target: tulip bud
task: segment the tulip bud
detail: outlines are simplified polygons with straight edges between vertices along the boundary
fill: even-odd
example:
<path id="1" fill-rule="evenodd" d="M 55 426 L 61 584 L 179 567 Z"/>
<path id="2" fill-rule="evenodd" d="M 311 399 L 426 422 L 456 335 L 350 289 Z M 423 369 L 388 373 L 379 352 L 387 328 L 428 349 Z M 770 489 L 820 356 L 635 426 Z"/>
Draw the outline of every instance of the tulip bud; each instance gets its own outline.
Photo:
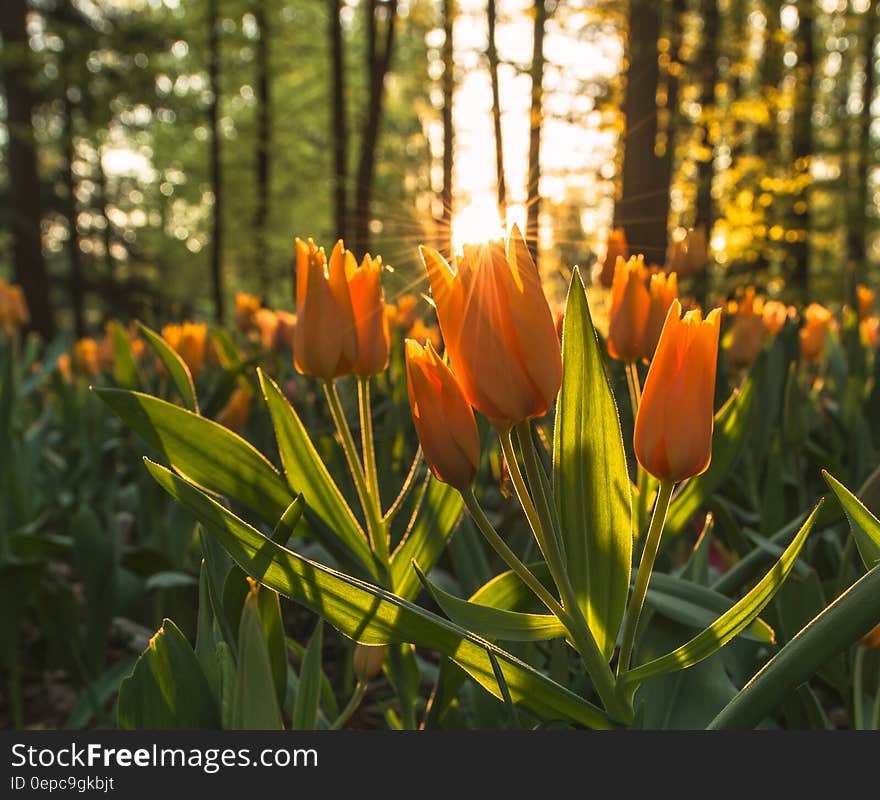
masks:
<path id="1" fill-rule="evenodd" d="M 387 367 L 390 353 L 390 333 L 389 324 L 385 311 L 381 282 L 381 257 L 372 258 L 368 253 L 363 259 L 360 267 L 354 268 L 354 259 L 347 263 L 346 270 L 357 336 L 357 357 L 352 371 L 357 375 L 365 377 L 381 372 Z"/>
<path id="2" fill-rule="evenodd" d="M 825 352 L 827 340 L 831 328 L 832 318 L 830 311 L 819 304 L 813 303 L 806 308 L 804 313 L 805 319 L 804 325 L 799 332 L 802 356 L 806 361 L 817 362 L 821 360 Z"/>
<path id="3" fill-rule="evenodd" d="M 752 363 L 763 347 L 766 329 L 763 314 L 763 304 L 755 295 L 754 287 L 749 287 L 746 291 L 743 300 L 739 305 L 730 331 L 727 351 L 730 362 L 735 368 L 746 368 Z"/>
<path id="4" fill-rule="evenodd" d="M 657 349 L 649 369 L 635 422 L 634 445 L 637 459 L 647 472 L 662 480 L 676 482 L 703 473 L 710 464 L 714 420 L 713 405 L 720 322 L 720 309 L 713 309 L 704 321 L 699 310 L 690 311 L 681 318 L 681 305 L 676 299 L 670 307 Z"/>
<path id="5" fill-rule="evenodd" d="M 353 255 L 345 250 L 341 240 L 334 246 L 328 266 L 323 249 L 318 249 L 311 239 L 307 243 L 297 238 L 297 322 L 294 333 L 294 365 L 299 373 L 329 380 L 351 372 L 357 356 L 357 336 L 351 299 L 346 274 L 346 260 L 354 260 Z"/>
<path id="6" fill-rule="evenodd" d="M 859 320 L 865 320 L 870 314 L 872 309 L 875 296 L 875 292 L 865 286 L 860 284 L 856 289 Z"/>
<path id="7" fill-rule="evenodd" d="M 451 365 L 467 401 L 500 428 L 508 428 L 518 422 L 545 414 L 558 394 L 562 376 L 561 351 L 552 315 L 541 285 L 540 276 L 518 229 L 514 226 L 509 238 L 506 255 L 502 243 L 466 246 L 455 273 L 436 250 L 421 246 L 420 254 L 428 272 L 441 330 Z"/>
<path id="8" fill-rule="evenodd" d="M 243 429 L 249 416 L 253 393 L 249 388 L 237 387 L 230 396 L 227 402 L 217 414 L 216 421 L 231 430 L 238 432 Z"/>
<path id="9" fill-rule="evenodd" d="M 609 289 L 612 285 L 613 279 L 616 268 L 617 259 L 621 258 L 626 262 L 629 258 L 629 250 L 624 228 L 616 228 L 609 233 L 606 245 L 606 251 L 604 255 L 596 264 L 592 272 L 592 282 Z"/>
<path id="10" fill-rule="evenodd" d="M 789 308 L 784 303 L 774 300 L 769 300 L 763 304 L 762 314 L 764 325 L 768 333 L 772 336 L 777 335 L 783 328 L 789 316 Z"/>
<path id="11" fill-rule="evenodd" d="M 644 353 L 643 347 L 651 300 L 645 281 L 647 275 L 643 257 L 638 255 L 625 262 L 619 257 L 615 268 L 613 284 L 608 337 L 608 353 L 614 358 L 628 362 L 638 361 Z"/>
<path id="12" fill-rule="evenodd" d="M 650 302 L 643 338 L 642 351 L 643 357 L 649 360 L 653 357 L 671 303 L 678 295 L 677 273 L 673 272 L 667 274 L 659 272 L 651 275 L 649 288 Z"/>
<path id="13" fill-rule="evenodd" d="M 358 682 L 365 683 L 376 677 L 381 671 L 386 651 L 386 645 L 371 646 L 358 643 L 355 647 L 353 655 L 353 672 Z"/>
<path id="14" fill-rule="evenodd" d="M 248 333 L 252 328 L 255 321 L 255 317 L 261 306 L 261 302 L 259 297 L 249 294 L 240 292 L 235 295 L 235 317 L 236 325 L 242 333 Z"/>
<path id="15" fill-rule="evenodd" d="M 86 337 L 78 340 L 74 346 L 74 356 L 77 372 L 89 378 L 95 377 L 99 371 L 99 348 L 97 342 L 92 338 Z"/>
<path id="16" fill-rule="evenodd" d="M 408 339 L 406 343 L 406 362 L 409 397 L 414 424 L 427 462 L 436 477 L 462 491 L 469 488 L 476 474 L 480 458 L 479 434 L 473 412 L 455 376 L 439 357 L 429 341 L 424 348 L 416 341 Z"/>

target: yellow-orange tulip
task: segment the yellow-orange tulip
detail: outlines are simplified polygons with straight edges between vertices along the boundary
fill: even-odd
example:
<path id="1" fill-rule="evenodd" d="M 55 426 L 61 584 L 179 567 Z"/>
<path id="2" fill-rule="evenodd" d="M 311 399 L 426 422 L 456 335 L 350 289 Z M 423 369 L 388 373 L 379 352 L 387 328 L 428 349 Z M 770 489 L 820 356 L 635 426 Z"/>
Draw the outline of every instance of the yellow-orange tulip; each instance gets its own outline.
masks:
<path id="1" fill-rule="evenodd" d="M 235 317 L 236 325 L 241 332 L 246 333 L 251 330 L 255 322 L 255 316 L 261 307 L 261 301 L 259 297 L 245 293 L 237 293 L 235 296 Z"/>
<path id="2" fill-rule="evenodd" d="M 430 341 L 436 350 L 441 347 L 442 340 L 439 329 L 436 324 L 426 325 L 422 320 L 417 318 L 410 327 L 406 335 L 407 338 L 414 339 L 422 343 Z"/>
<path id="3" fill-rule="evenodd" d="M 620 257 L 626 262 L 629 258 L 629 249 L 624 229 L 616 228 L 609 233 L 606 245 L 606 251 L 603 257 L 597 263 L 592 272 L 593 283 L 609 289 L 612 285 L 617 261 Z"/>
<path id="4" fill-rule="evenodd" d="M 56 365 L 58 372 L 63 381 L 67 384 L 73 383 L 74 377 L 72 368 L 70 355 L 67 353 L 63 353 L 57 357 Z"/>
<path id="5" fill-rule="evenodd" d="M 651 275 L 649 287 L 650 301 L 643 337 L 642 352 L 644 358 L 650 360 L 654 355 L 669 308 L 678 295 L 678 287 L 677 276 L 676 272 L 665 273 L 659 272 Z"/>
<path id="6" fill-rule="evenodd" d="M 253 393 L 249 388 L 237 387 L 232 393 L 224 406 L 217 414 L 216 421 L 231 430 L 238 432 L 242 430 L 247 421 L 249 415 Z"/>
<path id="7" fill-rule="evenodd" d="M 868 317 L 859 323 L 861 339 L 866 348 L 875 349 L 880 341 L 880 320 L 876 317 Z"/>
<path id="8" fill-rule="evenodd" d="M 296 315 L 283 310 L 279 310 L 275 312 L 278 325 L 275 332 L 275 347 L 279 349 L 288 348 L 292 350 L 294 342 L 295 329 L 296 325 Z"/>
<path id="9" fill-rule="evenodd" d="M 258 308 L 254 314 L 252 319 L 251 328 L 259 337 L 260 347 L 264 350 L 271 350 L 275 345 L 278 326 L 279 322 L 276 313 L 266 308 Z"/>
<path id="10" fill-rule="evenodd" d="M 92 338 L 86 337 L 78 340 L 74 346 L 74 359 L 76 364 L 76 368 L 79 373 L 87 377 L 95 377 L 98 373 L 100 369 L 99 358 L 99 347 L 97 342 Z"/>
<path id="11" fill-rule="evenodd" d="M 350 293 L 346 276 L 346 260 L 354 261 L 354 256 L 345 249 L 341 239 L 336 243 L 328 263 L 323 250 L 318 248 L 311 239 L 307 243 L 297 238 L 297 323 L 294 336 L 294 364 L 299 373 L 329 380 L 351 372 L 357 357 L 357 335 Z"/>
<path id="12" fill-rule="evenodd" d="M 471 485 L 478 469 L 480 456 L 479 434 L 473 412 L 455 376 L 439 357 L 429 341 L 424 348 L 416 341 L 407 339 L 405 352 L 409 398 L 414 424 L 427 462 L 436 477 L 462 491 Z"/>
<path id="13" fill-rule="evenodd" d="M 0 327 L 9 337 L 20 327 L 27 324 L 30 318 L 28 307 L 21 286 L 14 284 L 9 284 L 0 277 Z"/>
<path id="14" fill-rule="evenodd" d="M 831 312 L 819 304 L 813 303 L 805 308 L 804 315 L 805 319 L 804 324 L 799 333 L 802 357 L 807 361 L 814 362 L 820 361 L 825 352 L 829 332 L 831 328 L 832 320 Z"/>
<path id="15" fill-rule="evenodd" d="M 193 376 L 200 374 L 204 368 L 207 338 L 207 325 L 203 323 L 194 323 L 186 321 L 179 325 L 175 324 L 167 325 L 161 331 L 162 336 L 166 341 L 180 356 L 187 365 Z"/>
<path id="16" fill-rule="evenodd" d="M 420 253 L 428 272 L 441 330 L 452 367 L 468 401 L 498 427 L 508 427 L 518 422 L 545 414 L 557 397 L 562 377 L 561 350 L 552 315 L 541 285 L 540 276 L 518 229 L 514 227 L 509 237 L 506 254 L 501 242 L 466 246 L 455 273 L 437 251 L 423 246 Z"/>
<path id="17" fill-rule="evenodd" d="M 865 286 L 860 284 L 856 289 L 858 309 L 858 315 L 860 320 L 864 320 L 870 315 L 873 305 L 875 297 L 875 292 Z"/>
<path id="18" fill-rule="evenodd" d="M 642 256 L 634 256 L 625 262 L 622 258 L 618 259 L 614 274 L 608 334 L 608 348 L 610 355 L 614 358 L 628 362 L 638 361 L 644 354 L 643 345 L 651 302 L 651 298 L 645 284 L 647 273 Z"/>
<path id="19" fill-rule="evenodd" d="M 689 311 L 682 319 L 680 301 L 674 300 L 670 308 L 655 355 L 649 369 L 635 422 L 634 447 L 637 460 L 649 473 L 662 480 L 677 482 L 704 472 L 710 464 L 714 417 L 713 404 L 720 323 L 720 309 L 713 309 L 703 321 L 700 310 Z"/>
<path id="20" fill-rule="evenodd" d="M 790 314 L 789 307 L 780 301 L 772 300 L 768 300 L 763 304 L 762 314 L 764 325 L 769 334 L 775 336 L 782 330 Z"/>
<path id="21" fill-rule="evenodd" d="M 416 322 L 417 316 L 418 296 L 411 294 L 407 294 L 398 298 L 396 304 L 387 308 L 393 312 L 391 315 L 392 321 L 402 329 L 407 330 Z"/>
<path id="22" fill-rule="evenodd" d="M 741 369 L 749 366 L 754 360 L 763 347 L 766 331 L 763 313 L 763 303 L 756 295 L 753 287 L 749 287 L 746 291 L 742 301 L 739 305 L 730 330 L 730 337 L 727 352 L 732 366 Z"/>
<path id="23" fill-rule="evenodd" d="M 352 258 L 346 261 L 346 272 L 357 336 L 357 355 L 352 372 L 364 378 L 382 372 L 388 364 L 390 352 L 390 329 L 385 310 L 381 281 L 382 257 L 371 258 L 367 253 L 358 268 Z"/>

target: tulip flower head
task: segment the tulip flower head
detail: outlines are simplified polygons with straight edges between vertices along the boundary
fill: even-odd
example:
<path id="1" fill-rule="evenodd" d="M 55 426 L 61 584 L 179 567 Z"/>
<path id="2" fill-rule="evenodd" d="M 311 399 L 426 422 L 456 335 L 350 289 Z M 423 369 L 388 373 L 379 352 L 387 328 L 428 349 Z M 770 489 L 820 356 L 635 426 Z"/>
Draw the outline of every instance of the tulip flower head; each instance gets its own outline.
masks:
<path id="1" fill-rule="evenodd" d="M 358 268 L 355 264 L 354 258 L 346 259 L 346 275 L 349 288 L 357 335 L 357 357 L 352 371 L 363 378 L 381 372 L 387 367 L 390 353 L 390 330 L 389 323 L 385 310 L 381 281 L 382 258 L 378 256 L 374 259 L 367 253 Z"/>
<path id="2" fill-rule="evenodd" d="M 710 464 L 714 417 L 713 405 L 720 324 L 720 309 L 713 309 L 704 320 L 700 310 L 693 310 L 681 317 L 680 301 L 674 300 L 670 308 L 645 383 L 635 423 L 634 443 L 637 460 L 649 473 L 662 480 L 676 482 L 701 474 Z"/>
<path id="3" fill-rule="evenodd" d="M 644 354 L 645 333 L 651 304 L 651 297 L 645 284 L 647 273 L 643 256 L 635 256 L 624 262 L 622 258 L 618 259 L 614 275 L 609 322 L 608 341 L 609 354 L 614 358 L 628 362 L 638 361 Z"/>
<path id="4" fill-rule="evenodd" d="M 875 292 L 865 286 L 860 284 L 856 289 L 859 320 L 864 320 L 869 317 L 872 309 L 875 297 Z"/>
<path id="5" fill-rule="evenodd" d="M 673 272 L 668 273 L 658 272 L 651 275 L 649 287 L 650 303 L 643 336 L 642 351 L 643 357 L 650 361 L 654 354 L 669 308 L 678 295 L 678 287 L 677 274 Z"/>
<path id="6" fill-rule="evenodd" d="M 817 303 L 811 303 L 804 311 L 804 324 L 799 333 L 802 357 L 807 361 L 816 363 L 821 360 L 826 350 L 827 340 L 832 324 L 832 316 L 829 310 Z"/>
<path id="7" fill-rule="evenodd" d="M 299 373 L 329 380 L 351 372 L 357 357 L 357 336 L 350 292 L 346 275 L 346 261 L 354 262 L 354 255 L 345 250 L 341 239 L 336 243 L 328 263 L 322 248 L 318 248 L 310 238 L 307 243 L 297 238 L 297 323 L 294 336 L 294 365 Z"/>
<path id="8" fill-rule="evenodd" d="M 462 491 L 469 489 L 477 472 L 480 456 L 479 434 L 473 412 L 454 374 L 443 362 L 429 342 L 424 347 L 410 338 L 406 342 L 406 364 L 409 398 L 414 423 L 426 460 L 436 478 Z"/>
<path id="9" fill-rule="evenodd" d="M 235 317 L 236 325 L 241 332 L 246 333 L 251 331 L 255 322 L 255 316 L 261 307 L 261 300 L 257 296 L 245 293 L 237 293 L 235 296 Z"/>
<path id="10" fill-rule="evenodd" d="M 604 255 L 596 264 L 592 273 L 592 282 L 609 289 L 612 285 L 617 261 L 620 257 L 626 262 L 629 258 L 629 249 L 625 232 L 623 228 L 616 228 L 609 233 L 606 245 L 606 251 Z"/>
<path id="11" fill-rule="evenodd" d="M 227 402 L 217 414 L 216 421 L 229 429 L 237 432 L 243 429 L 249 417 L 253 393 L 249 388 L 237 387 L 233 391 Z"/>
<path id="12" fill-rule="evenodd" d="M 31 318 L 21 285 L 11 284 L 0 278 L 0 326 L 6 335 L 10 336 L 19 328 L 27 324 Z"/>
<path id="13" fill-rule="evenodd" d="M 74 356 L 77 372 L 87 377 L 92 378 L 96 376 L 100 370 L 99 357 L 99 347 L 97 342 L 93 338 L 87 337 L 78 340 L 74 346 Z"/>
<path id="14" fill-rule="evenodd" d="M 162 336 L 166 341 L 180 356 L 186 364 L 194 377 L 202 372 L 204 367 L 207 345 L 207 326 L 203 323 L 193 323 L 186 321 L 179 325 L 173 324 L 162 327 Z"/>
<path id="15" fill-rule="evenodd" d="M 506 252 L 501 242 L 466 246 L 455 271 L 436 250 L 422 246 L 420 253 L 427 270 L 441 330 L 452 367 L 467 400 L 499 429 L 545 414 L 557 397 L 562 377 L 561 349 L 553 318 L 542 288 L 537 268 L 518 229 L 514 227 L 510 234 Z"/>
<path id="16" fill-rule="evenodd" d="M 762 310 L 762 316 L 765 328 L 771 336 L 775 336 L 781 331 L 790 315 L 790 308 L 781 302 L 776 300 L 769 300 L 764 303 Z"/>
<path id="17" fill-rule="evenodd" d="M 733 367 L 740 369 L 748 367 L 754 360 L 764 345 L 766 330 L 763 312 L 763 301 L 757 297 L 753 287 L 749 287 L 737 309 L 727 340 L 727 353 Z"/>

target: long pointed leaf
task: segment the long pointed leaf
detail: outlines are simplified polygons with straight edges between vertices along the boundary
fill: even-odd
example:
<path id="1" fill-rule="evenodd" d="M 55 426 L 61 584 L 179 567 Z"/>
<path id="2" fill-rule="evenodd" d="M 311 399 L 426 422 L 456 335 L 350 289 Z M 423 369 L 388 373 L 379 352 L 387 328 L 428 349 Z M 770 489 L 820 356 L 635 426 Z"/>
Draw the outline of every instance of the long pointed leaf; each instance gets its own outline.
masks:
<path id="1" fill-rule="evenodd" d="M 186 408 L 195 413 L 199 414 L 199 408 L 193 380 L 189 368 L 180 356 L 165 340 L 162 336 L 142 323 L 138 323 L 139 329 L 155 350 L 169 374 Z"/>
<path id="2" fill-rule="evenodd" d="M 387 591 L 304 558 L 274 543 L 198 489 L 160 465 L 147 461 L 147 467 L 157 482 L 198 517 L 207 531 L 217 537 L 231 556 L 247 572 L 258 555 L 268 556 L 271 562 L 262 579 L 263 584 L 313 610 L 346 635 L 364 644 L 407 642 L 441 652 L 451 658 L 485 688 L 500 699 L 502 695 L 487 654 L 487 648 L 492 650 L 499 662 L 513 699 L 543 718 L 572 720 L 588 727 L 608 729 L 615 726 L 602 710 L 556 683 L 507 652 L 447 621 Z"/>
<path id="3" fill-rule="evenodd" d="M 775 566 L 742 598 L 728 611 L 721 615 L 713 624 L 689 641 L 669 654 L 653 660 L 624 674 L 622 680 L 630 685 L 634 685 L 652 676 L 684 669 L 695 664 L 713 654 L 748 626 L 761 612 L 781 586 L 790 572 L 811 529 L 821 504 L 815 508 Z"/>
<path id="4" fill-rule="evenodd" d="M 823 475 L 826 481 L 838 499 L 844 510 L 861 557 L 868 570 L 880 563 L 880 521 L 867 509 L 865 505 L 842 484 L 827 472 L 823 470 Z"/>
<path id="5" fill-rule="evenodd" d="M 611 658 L 627 601 L 632 555 L 632 515 L 630 486 L 617 408 L 607 377 L 580 274 L 575 270 L 570 283 L 564 319 L 563 340 L 563 380 L 557 407 L 554 441 L 553 474 L 555 500 L 559 515 L 568 574 L 577 599 L 600 650 L 607 658 Z"/>

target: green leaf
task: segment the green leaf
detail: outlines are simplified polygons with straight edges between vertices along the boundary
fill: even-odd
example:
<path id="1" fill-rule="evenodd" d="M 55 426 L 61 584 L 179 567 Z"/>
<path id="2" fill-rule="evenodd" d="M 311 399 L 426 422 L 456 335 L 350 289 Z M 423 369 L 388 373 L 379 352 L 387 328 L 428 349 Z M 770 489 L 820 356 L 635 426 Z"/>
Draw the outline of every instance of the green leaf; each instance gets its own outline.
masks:
<path id="1" fill-rule="evenodd" d="M 292 495 L 281 476 L 268 460 L 246 441 L 221 425 L 170 403 L 142 393 L 115 389 L 96 389 L 97 393 L 119 417 L 165 457 L 173 469 L 203 489 L 239 500 L 253 510 L 268 524 L 274 525 L 291 502 Z"/>
<path id="2" fill-rule="evenodd" d="M 765 665 L 757 674 L 715 718 L 708 727 L 712 729 L 752 729 L 797 687 L 804 683 L 825 663 L 870 631 L 880 618 L 880 566 L 875 566 L 808 624 Z"/>
<path id="3" fill-rule="evenodd" d="M 118 702 L 118 723 L 120 728 L 131 730 L 185 730 L 216 729 L 220 722 L 210 687 L 189 643 L 171 619 L 166 619 L 136 663 L 131 675 L 121 684 Z"/>
<path id="4" fill-rule="evenodd" d="M 288 484 L 292 491 L 304 495 L 307 508 L 315 512 L 342 541 L 348 549 L 372 574 L 376 574 L 374 559 L 365 535 L 353 513 L 316 450 L 304 425 L 275 382 L 258 369 L 260 384 L 273 421 L 278 447 Z"/>
<path id="5" fill-rule="evenodd" d="M 452 487 L 439 481 L 431 475 L 417 515 L 410 524 L 401 542 L 392 554 L 391 563 L 391 576 L 395 593 L 407 600 L 413 599 L 418 592 L 420 585 L 417 575 L 410 566 L 414 560 L 428 571 L 435 565 L 462 517 L 463 501 L 459 492 Z"/>
<path id="6" fill-rule="evenodd" d="M 416 563 L 414 568 L 423 584 L 446 615 L 456 624 L 481 636 L 491 639 L 499 639 L 509 641 L 542 641 L 565 636 L 567 631 L 558 618 L 550 614 L 525 613 L 501 609 L 460 599 L 444 591 L 428 580 Z"/>
<path id="7" fill-rule="evenodd" d="M 295 702 L 292 717 L 292 730 L 312 730 L 316 729 L 321 690 L 322 667 L 321 667 L 323 620 L 319 619 L 318 623 L 308 643 L 301 664 Z"/>
<path id="8" fill-rule="evenodd" d="M 822 471 L 826 481 L 838 499 L 844 510 L 861 557 L 867 569 L 871 569 L 880 562 L 880 521 L 867 509 L 863 503 L 844 486 L 826 471 Z"/>
<path id="9" fill-rule="evenodd" d="M 473 593 L 469 599 L 470 603 L 477 603 L 507 610 L 520 610 L 531 607 L 538 603 L 534 594 L 513 571 L 509 570 L 494 577 Z M 545 562 L 541 561 L 525 565 L 539 581 L 549 589 L 552 585 L 552 578 Z"/>
<path id="10" fill-rule="evenodd" d="M 406 642 L 438 651 L 450 657 L 486 689 L 500 699 L 502 695 L 485 648 L 490 648 L 498 660 L 513 699 L 544 719 L 574 721 L 587 727 L 607 729 L 615 726 L 602 710 L 558 684 L 510 654 L 475 635 L 385 590 L 302 557 L 274 543 L 198 489 L 160 465 L 147 461 L 147 467 L 160 485 L 201 520 L 206 530 L 216 536 L 231 556 L 245 571 L 250 572 L 255 558 L 270 556 L 271 563 L 262 580 L 265 585 L 313 610 L 350 638 L 365 644 L 383 644 Z"/>
<path id="11" fill-rule="evenodd" d="M 186 408 L 195 413 L 199 414 L 199 407 L 193 380 L 188 366 L 175 350 L 166 342 L 162 336 L 142 323 L 138 323 L 139 329 L 155 350 L 168 372 Z"/>
<path id="12" fill-rule="evenodd" d="M 259 595 L 263 590 L 257 585 L 249 592 L 244 604 L 239 627 L 237 667 L 233 711 L 233 725 L 235 729 L 248 730 L 279 730 L 284 728 L 273 682 L 273 673 L 259 609 Z"/>
<path id="13" fill-rule="evenodd" d="M 781 586 L 792 569 L 820 508 L 821 502 L 814 509 L 800 530 L 774 567 L 749 592 L 705 630 L 689 641 L 669 654 L 653 660 L 626 673 L 622 678 L 627 684 L 634 685 L 652 676 L 684 669 L 706 658 L 722 647 L 750 624 L 760 613 Z"/>
<path id="14" fill-rule="evenodd" d="M 113 373 L 115 382 L 120 386 L 131 389 L 136 388 L 139 384 L 139 379 L 128 334 L 124 327 L 116 321 L 109 322 L 113 337 L 114 360 Z"/>
<path id="15" fill-rule="evenodd" d="M 652 575 L 645 603 L 658 613 L 671 620 L 687 626 L 701 629 L 711 625 L 720 615 L 730 610 L 735 603 L 728 598 L 710 589 L 692 582 L 661 573 L 656 573 Z M 773 629 L 760 619 L 754 619 L 743 631 L 744 638 L 767 643 L 774 643 L 775 637 Z"/>
<path id="16" fill-rule="evenodd" d="M 712 458 L 710 466 L 703 474 L 688 481 L 672 502 L 664 529 L 664 540 L 674 537 L 683 530 L 691 519 L 722 484 L 737 460 L 747 442 L 756 393 L 755 380 L 754 376 L 748 378 L 739 390 L 735 391 L 715 416 L 712 444 Z"/>
<path id="17" fill-rule="evenodd" d="M 563 341 L 563 379 L 557 407 L 554 437 L 553 475 L 555 500 L 559 516 L 568 576 L 600 651 L 609 659 L 612 655 L 627 602 L 632 555 L 632 514 L 630 485 L 617 407 L 607 377 L 585 292 L 576 268 L 570 283 L 564 318 Z"/>

